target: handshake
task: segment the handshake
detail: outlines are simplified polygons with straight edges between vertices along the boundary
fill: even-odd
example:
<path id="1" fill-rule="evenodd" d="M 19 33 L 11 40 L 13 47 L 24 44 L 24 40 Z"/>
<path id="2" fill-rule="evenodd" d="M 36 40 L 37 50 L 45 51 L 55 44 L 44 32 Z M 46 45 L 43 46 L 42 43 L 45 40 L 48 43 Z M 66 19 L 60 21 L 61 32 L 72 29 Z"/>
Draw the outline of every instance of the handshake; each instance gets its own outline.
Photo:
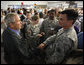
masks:
<path id="1" fill-rule="evenodd" d="M 47 45 L 45 43 L 41 43 L 37 48 L 43 50 L 43 48 Z"/>
<path id="2" fill-rule="evenodd" d="M 39 33 L 41 34 L 37 34 L 37 37 L 41 37 L 45 35 L 45 33 L 43 32 Z"/>

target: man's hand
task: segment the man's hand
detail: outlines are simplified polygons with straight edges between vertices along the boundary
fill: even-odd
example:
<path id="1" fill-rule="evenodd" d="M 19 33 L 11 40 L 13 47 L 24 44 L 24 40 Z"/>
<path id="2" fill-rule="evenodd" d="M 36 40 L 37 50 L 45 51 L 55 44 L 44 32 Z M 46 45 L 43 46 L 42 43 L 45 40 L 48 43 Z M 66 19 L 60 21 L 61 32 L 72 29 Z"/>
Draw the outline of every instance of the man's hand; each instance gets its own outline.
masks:
<path id="1" fill-rule="evenodd" d="M 45 33 L 43 32 L 41 32 L 41 35 L 45 35 Z"/>
<path id="2" fill-rule="evenodd" d="M 22 22 L 22 25 L 26 24 L 26 22 Z"/>
<path id="3" fill-rule="evenodd" d="M 42 35 L 40 34 L 36 35 L 39 37 L 42 37 Z"/>
<path id="4" fill-rule="evenodd" d="M 44 42 L 43 44 L 42 42 L 38 47 L 39 49 L 43 49 L 45 46 Z"/>
<path id="5" fill-rule="evenodd" d="M 52 30 L 48 30 L 48 33 L 51 35 L 53 35 L 53 31 Z"/>
<path id="6" fill-rule="evenodd" d="M 27 33 L 30 34 L 31 34 L 31 30 L 27 30 Z"/>

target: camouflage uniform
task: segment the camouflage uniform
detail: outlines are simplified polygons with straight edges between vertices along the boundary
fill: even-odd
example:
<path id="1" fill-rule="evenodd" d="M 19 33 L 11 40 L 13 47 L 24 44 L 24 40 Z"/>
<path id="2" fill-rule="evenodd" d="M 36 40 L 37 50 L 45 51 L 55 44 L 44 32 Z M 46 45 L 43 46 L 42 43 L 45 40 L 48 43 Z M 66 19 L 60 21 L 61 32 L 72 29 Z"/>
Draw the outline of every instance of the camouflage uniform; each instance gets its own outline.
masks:
<path id="1" fill-rule="evenodd" d="M 26 18 L 22 21 L 24 22 L 28 22 L 26 23 L 29 24 L 31 23 L 31 18 L 30 20 Z"/>
<path id="2" fill-rule="evenodd" d="M 58 22 L 58 21 L 55 17 L 54 20 L 49 20 L 51 19 L 47 18 L 43 21 L 42 26 L 40 30 L 40 32 L 44 32 L 45 34 L 44 40 L 48 38 L 50 36 L 56 33 L 58 29 L 59 27 L 60 29 Z"/>
<path id="3" fill-rule="evenodd" d="M 21 35 L 24 36 L 22 37 L 26 39 L 27 27 L 31 22 L 31 20 L 30 20 L 26 18 L 22 21 L 26 23 L 24 24 L 22 29 L 21 30 Z"/>
<path id="4" fill-rule="evenodd" d="M 77 47 L 77 36 L 75 31 L 73 27 L 70 28 L 65 30 L 63 30 L 63 28 L 58 31 L 57 34 L 53 34 L 55 35 L 48 37 L 50 38 L 46 38 L 48 39 L 43 42 L 44 43 L 46 44 L 45 50 L 46 52 L 46 64 L 52 63 L 53 64 L 58 64 L 62 62 L 66 56 L 67 55 L 73 50 L 71 49 L 76 49 Z"/>
<path id="5" fill-rule="evenodd" d="M 28 25 L 27 30 L 30 30 L 31 32 L 27 34 L 26 33 L 27 39 L 27 46 L 31 47 L 29 48 L 32 55 L 31 54 L 31 59 L 30 59 L 26 61 L 25 60 L 25 64 L 43 64 L 44 62 L 40 56 L 40 54 L 41 54 L 39 49 L 37 49 L 37 47 L 39 44 L 39 37 L 37 37 L 37 33 L 38 35 L 40 31 L 39 26 L 40 25 L 35 25 L 34 27 L 32 24 Z"/>
<path id="6" fill-rule="evenodd" d="M 26 33 L 27 39 L 28 39 L 28 43 L 30 43 L 34 46 L 35 45 L 36 47 L 39 42 L 37 42 L 39 39 L 39 37 L 37 37 L 37 33 L 38 35 L 40 31 L 39 26 L 40 25 L 34 25 L 33 27 L 32 23 L 27 26 L 27 31 L 30 31 L 30 33 Z"/>

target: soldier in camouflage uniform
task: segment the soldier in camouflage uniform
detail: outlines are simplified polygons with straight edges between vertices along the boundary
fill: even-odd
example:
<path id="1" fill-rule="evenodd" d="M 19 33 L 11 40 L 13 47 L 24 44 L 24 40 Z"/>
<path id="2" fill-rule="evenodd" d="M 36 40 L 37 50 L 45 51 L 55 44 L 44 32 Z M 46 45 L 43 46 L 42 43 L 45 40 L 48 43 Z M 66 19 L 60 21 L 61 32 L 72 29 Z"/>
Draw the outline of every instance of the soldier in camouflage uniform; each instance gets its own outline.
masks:
<path id="1" fill-rule="evenodd" d="M 49 13 L 49 17 L 47 18 L 43 21 L 42 26 L 40 30 L 40 32 L 44 32 L 45 33 L 44 40 L 50 36 L 56 33 L 57 31 L 60 27 L 58 23 L 58 21 L 55 16 L 55 10 L 50 10 Z"/>
<path id="2" fill-rule="evenodd" d="M 40 29 L 40 32 L 44 34 L 40 39 L 40 43 L 41 43 L 45 40 L 50 36 L 56 33 L 57 33 L 57 32 L 60 27 L 58 23 L 58 21 L 55 16 L 55 9 L 54 11 L 53 9 L 49 11 L 49 16 L 45 19 L 44 20 Z M 46 55 L 44 50 L 43 57 L 44 59 Z"/>
<path id="3" fill-rule="evenodd" d="M 37 39 L 38 37 L 39 32 L 40 34 L 40 29 L 38 24 L 39 20 L 38 22 L 39 18 L 38 16 L 33 16 L 32 18 L 32 22 L 28 25 L 26 29 L 27 31 L 26 35 L 28 39 L 29 38 L 31 38 L 34 39 L 32 38 Z M 35 39 L 34 43 L 36 41 Z"/>
<path id="4" fill-rule="evenodd" d="M 26 35 L 25 35 L 27 32 L 26 27 L 27 29 L 27 27 L 31 22 L 31 13 L 29 12 L 27 12 L 26 17 L 22 22 L 23 22 L 23 25 L 21 30 L 21 34 L 26 40 Z"/>
<path id="5" fill-rule="evenodd" d="M 45 58 L 46 64 L 58 64 L 62 63 L 62 62 L 68 55 L 71 51 L 77 49 L 77 36 L 75 31 L 72 25 L 73 25 L 78 16 L 78 13 L 76 12 L 72 9 L 68 10 L 65 10 L 60 13 L 59 21 L 59 25 L 63 27 L 56 33 L 58 34 L 53 34 L 55 35 L 51 36 L 48 38 L 42 43 L 38 46 L 38 48 L 43 49 L 44 48 L 46 52 L 46 60 Z"/>
<path id="6" fill-rule="evenodd" d="M 39 46 L 39 39 L 42 35 L 38 33 L 40 33 L 40 29 L 38 24 L 39 20 L 39 17 L 38 16 L 34 16 L 32 17 L 32 21 L 27 27 L 27 31 L 26 35 L 28 44 L 26 45 L 31 47 L 29 48 L 32 50 L 30 50 L 32 54 L 31 57 L 31 59 L 29 59 L 24 63 L 27 64 L 42 64 L 43 62 L 42 63 L 42 58 L 40 58 L 40 54 L 39 49 L 37 49 L 38 44 Z"/>
<path id="7" fill-rule="evenodd" d="M 29 24 L 31 23 L 31 13 L 29 12 L 27 12 L 26 17 L 28 17 L 24 19 L 23 22 L 27 22 L 25 23 Z"/>

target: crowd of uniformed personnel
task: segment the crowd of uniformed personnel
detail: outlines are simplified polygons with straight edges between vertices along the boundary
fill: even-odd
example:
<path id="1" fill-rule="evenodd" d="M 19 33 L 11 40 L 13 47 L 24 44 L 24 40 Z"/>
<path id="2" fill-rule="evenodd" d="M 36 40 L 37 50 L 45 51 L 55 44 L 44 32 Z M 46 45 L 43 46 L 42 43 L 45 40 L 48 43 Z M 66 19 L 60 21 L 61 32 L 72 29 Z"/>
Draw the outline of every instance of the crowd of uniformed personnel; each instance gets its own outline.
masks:
<path id="1" fill-rule="evenodd" d="M 5 63 L 10 64 L 82 64 L 83 62 L 83 50 L 81 52 L 77 50 L 79 49 L 83 49 L 83 16 L 83 9 L 80 10 L 80 13 L 77 11 L 73 9 L 67 9 L 60 11 L 59 11 L 56 9 L 49 9 L 51 10 L 45 9 L 43 13 L 43 11 L 39 11 L 31 9 L 28 10 L 23 8 L 24 9 L 18 9 L 17 11 L 13 9 L 8 8 L 8 10 L 4 12 L 5 11 L 1 10 L 1 45 L 4 49 L 4 55 Z M 81 42 L 78 36 L 80 32 L 82 37 L 81 40 L 82 40 Z M 77 57 L 74 59 L 72 58 L 75 56 Z M 76 54 L 79 56 L 74 55 L 74 54 Z M 69 59 L 73 59 L 73 60 L 69 60 Z M 72 53 L 73 55 L 71 55 Z"/>

